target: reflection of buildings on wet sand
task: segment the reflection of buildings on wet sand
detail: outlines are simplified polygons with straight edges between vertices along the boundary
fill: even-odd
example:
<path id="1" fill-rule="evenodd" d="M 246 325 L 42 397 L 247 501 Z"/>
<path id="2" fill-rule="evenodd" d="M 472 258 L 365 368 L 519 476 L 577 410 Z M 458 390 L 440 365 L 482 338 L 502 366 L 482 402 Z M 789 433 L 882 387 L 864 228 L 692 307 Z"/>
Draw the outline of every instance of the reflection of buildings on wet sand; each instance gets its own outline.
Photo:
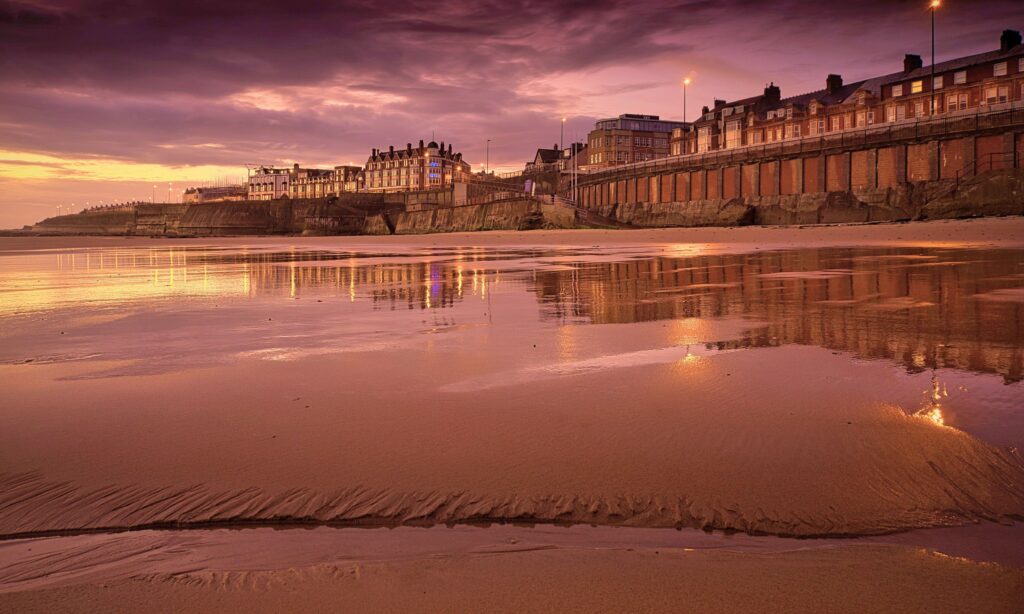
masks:
<path id="1" fill-rule="evenodd" d="M 370 258 L 333 252 L 259 252 L 255 253 L 211 254 L 194 258 L 194 263 L 213 263 L 224 266 L 226 271 L 242 272 L 249 294 L 274 296 L 285 294 L 298 297 L 305 291 L 321 294 L 325 292 L 347 295 L 350 299 L 369 298 L 375 309 L 422 309 L 451 307 L 466 295 L 484 297 L 495 276 L 474 265 L 472 260 L 467 261 L 399 262 L 392 258 Z"/>
<path id="2" fill-rule="evenodd" d="M 616 323 L 692 317 L 744 316 L 765 324 L 749 331 L 742 340 L 722 340 L 721 347 L 777 345 L 787 343 L 806 344 L 853 352 L 863 357 L 895 359 L 912 370 L 945 367 L 1000 374 L 1014 382 L 1024 378 L 1024 302 L 987 300 L 979 295 L 1024 283 L 1014 253 L 997 253 L 943 252 L 937 257 L 924 255 L 923 250 L 878 250 L 832 249 L 648 259 L 617 263 L 580 264 L 569 270 L 537 272 L 535 289 L 547 317 L 564 320 L 579 319 L 595 323 Z"/>

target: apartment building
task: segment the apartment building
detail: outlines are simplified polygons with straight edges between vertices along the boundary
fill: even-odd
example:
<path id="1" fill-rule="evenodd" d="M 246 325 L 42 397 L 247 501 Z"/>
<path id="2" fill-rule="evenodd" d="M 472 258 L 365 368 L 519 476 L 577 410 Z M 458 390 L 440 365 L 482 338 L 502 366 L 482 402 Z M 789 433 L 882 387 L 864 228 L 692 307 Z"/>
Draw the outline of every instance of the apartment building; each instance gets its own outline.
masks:
<path id="1" fill-rule="evenodd" d="M 689 124 L 685 122 L 663 120 L 657 115 L 624 114 L 617 117 L 598 121 L 588 136 L 587 147 L 588 152 L 586 169 L 591 170 L 635 162 L 640 162 L 665 157 L 670 154 L 669 141 L 673 130 L 689 128 Z"/>
<path id="2" fill-rule="evenodd" d="M 406 148 L 397 150 L 392 145 L 387 151 L 373 149 L 365 167 L 365 190 L 371 192 L 395 192 L 434 189 L 450 186 L 457 182 L 466 182 L 471 172 L 471 166 L 462 159 L 462 154 L 454 152 L 450 143 L 446 149 L 443 142 L 439 144 L 432 141 L 426 145 L 421 139 L 418 146 L 414 148 L 410 142 Z"/>
<path id="3" fill-rule="evenodd" d="M 984 111 L 1024 100 L 1024 47 L 1019 31 L 1005 30 L 1000 37 L 998 49 L 926 66 L 919 55 L 908 54 L 904 58 L 902 71 L 846 84 L 840 75 L 828 74 L 823 89 L 783 99 L 779 87 L 772 83 L 760 95 L 735 101 L 715 100 L 712 107 L 704 107 L 701 116 L 690 126 L 673 129 L 670 141 L 671 155 L 685 155 L 823 135 L 881 125 Z"/>

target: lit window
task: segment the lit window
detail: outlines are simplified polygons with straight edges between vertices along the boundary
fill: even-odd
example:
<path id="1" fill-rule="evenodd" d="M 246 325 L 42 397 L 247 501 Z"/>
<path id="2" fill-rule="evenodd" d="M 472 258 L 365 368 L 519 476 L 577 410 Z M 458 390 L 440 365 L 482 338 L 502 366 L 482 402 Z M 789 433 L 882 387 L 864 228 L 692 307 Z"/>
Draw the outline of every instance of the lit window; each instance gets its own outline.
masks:
<path id="1" fill-rule="evenodd" d="M 1007 62 L 1004 61 L 993 65 L 993 76 L 1005 76 L 1007 73 Z"/>
<path id="2" fill-rule="evenodd" d="M 891 97 L 898 97 L 903 95 L 903 87 L 902 83 L 897 85 L 893 85 L 891 89 Z"/>
<path id="3" fill-rule="evenodd" d="M 911 88 L 911 93 L 921 93 L 923 90 L 923 80 L 912 81 Z"/>
<path id="4" fill-rule="evenodd" d="M 954 73 L 954 84 L 965 84 L 967 80 L 967 75 L 966 71 L 959 71 Z"/>

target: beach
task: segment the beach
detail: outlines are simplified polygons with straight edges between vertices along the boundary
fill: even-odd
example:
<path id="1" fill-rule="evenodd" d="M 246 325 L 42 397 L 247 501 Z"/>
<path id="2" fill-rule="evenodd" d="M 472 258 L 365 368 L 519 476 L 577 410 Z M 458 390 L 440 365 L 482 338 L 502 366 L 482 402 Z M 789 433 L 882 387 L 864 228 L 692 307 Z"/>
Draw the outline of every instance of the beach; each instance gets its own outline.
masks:
<path id="1" fill-rule="evenodd" d="M 14 611 L 535 610 L 1018 611 L 1024 594 L 1024 485 L 1024 218 L 814 227 L 499 232 L 391 237 L 289 237 L 186 239 L 79 237 L 2 237 L 0 241 L 0 537 L 0 609 Z"/>

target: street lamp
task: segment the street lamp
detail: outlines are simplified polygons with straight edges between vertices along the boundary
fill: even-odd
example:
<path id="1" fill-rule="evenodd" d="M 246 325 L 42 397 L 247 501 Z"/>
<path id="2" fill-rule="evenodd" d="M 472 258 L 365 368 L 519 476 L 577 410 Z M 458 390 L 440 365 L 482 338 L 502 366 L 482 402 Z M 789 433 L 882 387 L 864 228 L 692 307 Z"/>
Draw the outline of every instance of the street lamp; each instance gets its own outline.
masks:
<path id="1" fill-rule="evenodd" d="M 685 123 L 687 119 L 687 86 L 691 83 L 691 79 L 688 77 L 682 81 L 683 89 L 683 99 L 684 105 L 683 122 Z"/>
<path id="2" fill-rule="evenodd" d="M 931 0 L 929 7 L 931 14 L 931 83 L 930 87 L 931 97 L 931 115 L 936 114 L 935 95 L 935 13 L 941 4 L 941 0 Z"/>
<path id="3" fill-rule="evenodd" d="M 489 174 L 489 144 L 491 141 L 491 139 L 487 139 L 486 142 L 485 166 L 485 174 Z"/>
<path id="4" fill-rule="evenodd" d="M 560 130 L 559 153 L 561 156 L 561 152 L 564 147 L 564 129 L 566 118 L 562 116 L 561 121 Z"/>

